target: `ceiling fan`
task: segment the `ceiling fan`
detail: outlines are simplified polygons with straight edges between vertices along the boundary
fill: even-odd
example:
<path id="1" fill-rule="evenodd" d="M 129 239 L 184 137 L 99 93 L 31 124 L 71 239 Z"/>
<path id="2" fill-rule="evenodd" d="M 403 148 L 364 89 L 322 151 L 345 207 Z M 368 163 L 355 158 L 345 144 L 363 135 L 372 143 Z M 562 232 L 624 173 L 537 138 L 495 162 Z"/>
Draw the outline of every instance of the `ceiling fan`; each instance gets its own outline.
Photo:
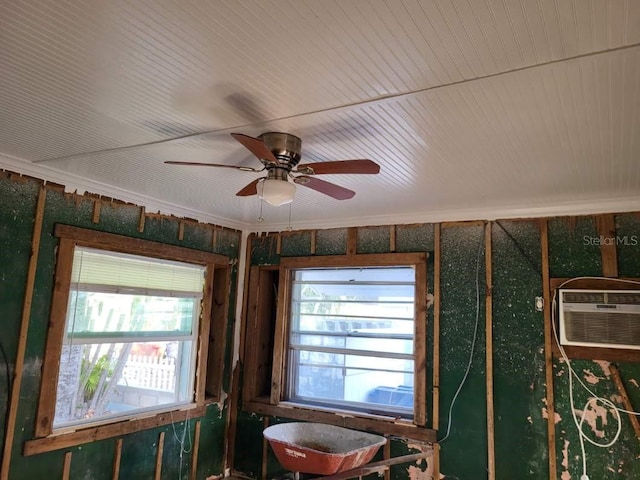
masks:
<path id="1" fill-rule="evenodd" d="M 353 191 L 335 184 L 316 178 L 315 175 L 328 174 L 377 174 L 380 170 L 379 165 L 371 160 L 365 159 L 345 160 L 300 164 L 302 140 L 293 134 L 277 132 L 266 132 L 256 138 L 238 133 L 231 133 L 233 137 L 258 158 L 263 165 L 261 169 L 251 167 L 194 162 L 166 161 L 165 164 L 205 166 L 228 168 L 252 172 L 267 172 L 266 176 L 252 181 L 235 194 L 239 196 L 248 196 L 257 195 L 272 206 L 279 206 L 292 202 L 296 189 L 295 184 L 310 188 L 338 200 L 350 199 L 355 195 Z M 292 182 L 288 181 L 291 176 Z"/>

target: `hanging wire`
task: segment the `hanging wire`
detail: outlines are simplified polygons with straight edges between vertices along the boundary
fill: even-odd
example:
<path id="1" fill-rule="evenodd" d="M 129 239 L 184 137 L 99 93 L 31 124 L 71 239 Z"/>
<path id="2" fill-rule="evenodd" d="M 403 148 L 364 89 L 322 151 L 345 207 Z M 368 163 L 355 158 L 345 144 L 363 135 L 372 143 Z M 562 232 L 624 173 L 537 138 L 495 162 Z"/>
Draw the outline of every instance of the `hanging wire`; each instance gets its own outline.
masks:
<path id="1" fill-rule="evenodd" d="M 184 422 L 184 426 L 181 437 L 179 437 L 176 431 L 175 423 L 173 419 L 172 412 L 170 412 L 173 435 L 176 441 L 180 445 L 179 462 L 179 474 L 178 479 L 181 480 L 182 479 L 182 475 L 183 455 L 191 453 L 193 446 L 190 429 L 190 410 L 187 410 L 186 414 L 186 418 Z M 189 441 L 189 446 L 187 450 L 184 447 L 187 437 Z"/>

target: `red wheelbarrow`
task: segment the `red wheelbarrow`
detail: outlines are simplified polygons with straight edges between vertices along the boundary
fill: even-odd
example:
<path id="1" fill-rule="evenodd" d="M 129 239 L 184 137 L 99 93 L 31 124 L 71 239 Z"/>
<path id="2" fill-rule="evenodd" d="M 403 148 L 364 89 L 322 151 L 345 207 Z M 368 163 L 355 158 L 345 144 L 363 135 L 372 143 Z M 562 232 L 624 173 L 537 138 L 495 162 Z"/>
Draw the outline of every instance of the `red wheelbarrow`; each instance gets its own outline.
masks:
<path id="1" fill-rule="evenodd" d="M 369 462 L 377 452 L 387 441 L 385 437 L 326 424 L 297 422 L 274 425 L 267 428 L 263 431 L 264 436 L 269 442 L 280 464 L 289 471 L 325 475 L 331 475 L 356 468 Z"/>

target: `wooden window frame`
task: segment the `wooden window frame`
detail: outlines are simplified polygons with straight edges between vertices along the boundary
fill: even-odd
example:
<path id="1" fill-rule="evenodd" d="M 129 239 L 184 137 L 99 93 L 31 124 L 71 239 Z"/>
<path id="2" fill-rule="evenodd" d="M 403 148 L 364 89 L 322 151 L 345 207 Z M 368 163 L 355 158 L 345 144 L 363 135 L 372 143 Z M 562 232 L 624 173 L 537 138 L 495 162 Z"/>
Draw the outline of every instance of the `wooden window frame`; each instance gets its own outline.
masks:
<path id="1" fill-rule="evenodd" d="M 315 421 L 387 434 L 403 436 L 427 442 L 436 441 L 436 431 L 425 427 L 427 419 L 426 408 L 427 381 L 426 362 L 427 255 L 423 253 L 386 253 L 382 254 L 352 254 L 332 256 L 302 257 L 290 257 L 282 258 L 279 265 L 250 267 L 247 282 L 248 302 L 245 312 L 243 396 L 242 406 L 244 410 L 262 414 L 302 420 Z M 382 267 L 387 266 L 412 266 L 416 269 L 414 340 L 414 419 L 402 419 L 395 416 L 374 415 L 351 410 L 300 404 L 283 400 L 284 383 L 286 376 L 287 339 L 292 270 L 308 268 L 357 267 Z M 274 287 L 277 288 L 277 298 L 272 297 Z M 273 309 L 277 303 L 277 309 L 274 317 Z"/>
<path id="2" fill-rule="evenodd" d="M 225 334 L 210 336 L 212 332 L 225 332 L 229 305 L 230 275 L 230 264 L 227 256 L 142 239 L 58 224 L 55 228 L 55 236 L 59 238 L 53 294 L 42 373 L 34 439 L 25 443 L 24 454 L 31 455 L 101 439 L 113 437 L 170 423 L 204 415 L 207 405 L 221 400 L 221 389 L 225 340 Z M 206 270 L 198 333 L 194 399 L 191 403 L 153 412 L 146 412 L 137 417 L 118 418 L 100 425 L 85 426 L 79 425 L 72 431 L 53 433 L 57 383 L 67 310 L 75 246 L 88 247 L 108 251 L 126 253 L 167 260 L 179 261 L 204 266 Z"/>

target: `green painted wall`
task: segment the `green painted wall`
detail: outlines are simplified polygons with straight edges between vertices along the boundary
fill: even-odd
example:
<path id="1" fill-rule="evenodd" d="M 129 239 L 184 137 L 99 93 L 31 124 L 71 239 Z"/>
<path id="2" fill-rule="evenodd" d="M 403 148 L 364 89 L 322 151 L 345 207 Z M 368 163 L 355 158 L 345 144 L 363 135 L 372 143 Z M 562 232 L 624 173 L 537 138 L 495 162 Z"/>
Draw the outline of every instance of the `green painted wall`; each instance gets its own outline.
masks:
<path id="1" fill-rule="evenodd" d="M 535 297 L 543 296 L 540 220 L 505 220 L 492 223 L 492 286 L 495 468 L 497 479 L 549 479 L 544 344 L 544 315 L 535 309 Z M 452 411 L 450 435 L 441 445 L 440 459 L 442 479 L 473 480 L 487 478 L 488 452 L 486 409 L 485 262 L 484 225 L 471 222 L 441 226 L 440 316 L 440 410 L 439 439 L 446 435 L 451 402 L 466 371 L 470 356 L 477 315 L 478 331 L 469 374 Z M 600 248 L 589 240 L 598 236 L 594 218 L 588 217 L 548 219 L 550 276 L 554 277 L 599 276 L 602 272 Z M 580 450 L 577 432 L 570 415 L 566 365 L 555 360 L 554 365 L 558 479 L 579 479 L 581 472 Z M 640 449 L 628 419 L 624 416 L 620 440 L 611 450 L 587 446 L 588 471 L 591 479 L 640 478 Z M 262 434 L 265 418 L 239 410 L 234 470 L 260 479 L 262 464 Z M 277 265 L 281 256 L 310 256 L 310 231 L 282 234 L 280 255 L 276 253 L 276 236 L 265 236 L 252 240 L 250 261 L 254 265 Z M 620 276 L 640 277 L 640 216 L 633 214 L 616 215 L 616 232 L 627 240 L 617 247 Z M 434 226 L 429 224 L 396 226 L 396 252 L 434 252 Z M 575 361 L 575 368 L 597 393 L 618 402 L 619 398 L 602 361 Z M 389 226 L 358 228 L 357 253 L 383 253 L 389 251 Z M 316 255 L 346 254 L 347 228 L 316 231 Z M 640 364 L 624 364 L 619 367 L 633 404 L 640 410 Z M 394 480 L 428 478 L 433 465 L 393 466 L 391 476 Z M 615 434 L 613 413 L 601 411 L 593 429 Z M 429 389 L 432 375 L 433 313 L 430 309 L 427 341 Z M 392 456 L 416 451 L 409 441 L 392 440 Z M 268 449 L 267 479 L 284 473 Z M 433 293 L 433 255 L 429 256 L 428 286 Z M 581 410 L 586 397 L 582 391 L 576 398 L 576 408 Z M 432 414 L 431 395 L 429 391 L 427 413 Z M 287 420 L 269 417 L 270 424 Z"/>
<path id="2" fill-rule="evenodd" d="M 42 359 L 44 352 L 52 293 L 57 241 L 53 234 L 55 224 L 59 223 L 87 228 L 227 255 L 234 261 L 238 258 L 240 232 L 218 229 L 215 249 L 212 245 L 212 225 L 186 223 L 183 240 L 178 239 L 179 219 L 165 216 L 147 216 L 143 233 L 138 232 L 140 207 L 116 203 L 102 203 L 99 223 L 92 223 L 94 198 L 65 194 L 55 190 L 47 190 L 35 283 L 11 464 L 10 479 L 61 478 L 63 459 L 65 451 L 72 451 L 71 478 L 92 480 L 111 479 L 116 439 L 110 439 L 29 457 L 22 456 L 23 442 L 32 439 L 39 392 Z M 36 204 L 41 182 L 0 172 L 0 306 L 2 310 L 0 342 L 7 355 L 11 373 L 15 361 L 33 232 Z M 181 470 L 180 447 L 185 421 L 124 436 L 120 479 L 153 478 L 159 432 L 165 431 L 162 479 L 189 478 L 192 451 L 189 447 L 189 438 L 193 440 L 195 419 L 189 419 L 185 447 L 190 453 L 183 453 Z M 197 469 L 199 479 L 223 473 L 224 431 L 226 409 L 211 404 L 201 422 L 200 452 Z M 0 412 L 3 431 L 8 398 L 5 369 L 0 367 Z M 218 332 L 228 338 L 232 337 L 237 271 L 235 266 L 232 270 L 232 291 L 228 332 Z M 225 366 L 225 379 L 229 377 L 229 359 Z M 227 359 L 233 347 L 227 342 Z"/>

